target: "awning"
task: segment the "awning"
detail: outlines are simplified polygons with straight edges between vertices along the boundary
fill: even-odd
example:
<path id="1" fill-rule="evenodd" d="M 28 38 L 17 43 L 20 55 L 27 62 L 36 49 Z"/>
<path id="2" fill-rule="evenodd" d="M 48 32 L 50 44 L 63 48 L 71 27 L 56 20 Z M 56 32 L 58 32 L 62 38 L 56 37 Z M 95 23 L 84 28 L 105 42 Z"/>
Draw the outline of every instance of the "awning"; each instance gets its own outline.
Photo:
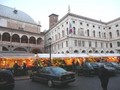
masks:
<path id="1" fill-rule="evenodd" d="M 36 54 L 26 53 L 0 53 L 0 58 L 34 58 L 34 55 Z"/>

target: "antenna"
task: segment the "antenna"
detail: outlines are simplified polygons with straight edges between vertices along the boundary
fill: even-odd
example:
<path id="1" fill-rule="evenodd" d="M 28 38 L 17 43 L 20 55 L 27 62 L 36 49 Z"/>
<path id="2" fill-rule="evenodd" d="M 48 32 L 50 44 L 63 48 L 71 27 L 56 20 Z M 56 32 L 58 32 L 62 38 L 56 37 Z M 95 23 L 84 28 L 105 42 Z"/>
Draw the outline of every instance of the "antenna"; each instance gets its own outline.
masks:
<path id="1" fill-rule="evenodd" d="M 70 5 L 68 5 L 68 13 L 70 13 L 71 12 L 70 7 Z"/>

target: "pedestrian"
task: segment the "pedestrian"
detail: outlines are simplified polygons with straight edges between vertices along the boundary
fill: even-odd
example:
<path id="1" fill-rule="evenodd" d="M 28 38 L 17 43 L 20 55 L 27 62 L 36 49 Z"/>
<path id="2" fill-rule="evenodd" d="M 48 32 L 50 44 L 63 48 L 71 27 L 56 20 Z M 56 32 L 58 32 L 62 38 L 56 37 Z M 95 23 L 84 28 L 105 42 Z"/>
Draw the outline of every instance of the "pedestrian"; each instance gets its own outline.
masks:
<path id="1" fill-rule="evenodd" d="M 20 66 L 16 63 L 13 65 L 14 74 L 16 77 L 19 73 L 19 70 Z"/>
<path id="2" fill-rule="evenodd" d="M 102 90 L 107 90 L 107 88 L 110 76 L 109 72 L 105 67 L 103 64 L 99 69 L 98 76 L 100 80 L 102 88 L 104 89 Z"/>
<path id="3" fill-rule="evenodd" d="M 27 74 L 27 70 L 26 63 L 23 63 L 22 67 L 23 71 L 23 74 L 26 75 Z"/>

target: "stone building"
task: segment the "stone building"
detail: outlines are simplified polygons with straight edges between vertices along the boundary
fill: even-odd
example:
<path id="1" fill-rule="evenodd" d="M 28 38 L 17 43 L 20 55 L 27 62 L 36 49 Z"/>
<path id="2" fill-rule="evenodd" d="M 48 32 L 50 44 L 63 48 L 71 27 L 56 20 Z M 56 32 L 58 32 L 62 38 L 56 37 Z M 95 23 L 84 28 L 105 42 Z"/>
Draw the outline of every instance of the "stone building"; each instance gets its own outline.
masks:
<path id="1" fill-rule="evenodd" d="M 21 11 L 14 8 L 9 7 L 2 5 L 0 5 L 0 52 L 29 52 L 27 53 L 34 51 L 32 50 L 37 50 L 41 52 L 45 51 L 44 50 L 44 34 L 45 33 L 41 32 L 41 26 L 40 24 L 35 22 L 29 15 L 24 12 Z"/>
<path id="2" fill-rule="evenodd" d="M 46 52 L 49 52 L 49 46 L 51 45 L 51 52 L 54 53 L 120 53 L 120 18 L 118 18 L 108 22 L 104 22 L 100 20 L 97 20 L 90 18 L 82 16 L 68 12 L 66 15 L 59 20 L 58 19 L 58 15 L 52 14 L 48 17 L 50 18 L 49 21 L 52 18 L 54 18 L 54 21 L 50 21 L 49 22 L 50 26 L 49 30 L 46 31 L 45 36 L 45 48 Z M 47 40 L 49 40 L 50 37 L 52 40 L 52 42 L 51 43 Z M 53 23 L 55 24 L 50 24 Z M 57 23 L 54 23 L 55 22 Z"/>

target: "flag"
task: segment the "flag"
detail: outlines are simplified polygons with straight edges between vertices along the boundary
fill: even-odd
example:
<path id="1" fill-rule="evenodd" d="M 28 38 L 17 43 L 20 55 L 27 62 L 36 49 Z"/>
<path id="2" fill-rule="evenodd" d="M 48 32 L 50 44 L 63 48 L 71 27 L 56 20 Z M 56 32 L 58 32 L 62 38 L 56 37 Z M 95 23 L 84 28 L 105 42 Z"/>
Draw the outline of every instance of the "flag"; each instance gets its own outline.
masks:
<path id="1" fill-rule="evenodd" d="M 72 33 L 72 25 L 69 21 L 69 34 Z"/>

